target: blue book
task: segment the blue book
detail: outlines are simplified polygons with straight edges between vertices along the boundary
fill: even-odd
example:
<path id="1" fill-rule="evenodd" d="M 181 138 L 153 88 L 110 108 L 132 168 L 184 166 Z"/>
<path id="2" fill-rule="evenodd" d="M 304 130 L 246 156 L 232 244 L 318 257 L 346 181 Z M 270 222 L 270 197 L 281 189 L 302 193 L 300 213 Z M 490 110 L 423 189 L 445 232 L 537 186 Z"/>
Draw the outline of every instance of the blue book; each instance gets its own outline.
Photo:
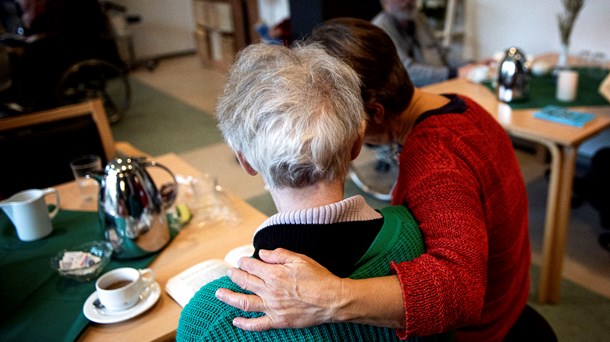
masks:
<path id="1" fill-rule="evenodd" d="M 571 111 L 565 108 L 557 106 L 547 106 L 536 112 L 532 115 L 536 118 L 576 127 L 582 127 L 588 122 L 592 120 L 595 116 L 594 114 L 574 111 Z"/>

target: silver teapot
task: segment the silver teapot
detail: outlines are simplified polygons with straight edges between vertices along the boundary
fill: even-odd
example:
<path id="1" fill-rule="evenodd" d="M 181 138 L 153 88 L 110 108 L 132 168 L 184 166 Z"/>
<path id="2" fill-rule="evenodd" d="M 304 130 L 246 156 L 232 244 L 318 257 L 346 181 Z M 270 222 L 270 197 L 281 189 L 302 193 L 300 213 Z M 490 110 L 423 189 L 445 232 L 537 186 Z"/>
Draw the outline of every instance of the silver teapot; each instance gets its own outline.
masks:
<path id="1" fill-rule="evenodd" d="M 105 239 L 112 243 L 113 249 L 113 257 L 120 259 L 126 259 L 139 257 L 161 250 L 170 240 L 170 229 L 165 210 L 171 206 L 176 198 L 178 186 L 175 176 L 167 167 L 153 161 L 149 162 L 144 158 L 124 157 L 109 161 L 103 172 L 88 174 L 100 183 L 100 190 L 98 200 L 98 209 L 100 224 Z M 162 186 L 160 191 L 145 168 L 158 167 L 169 173 L 173 181 Z"/>
<path id="2" fill-rule="evenodd" d="M 497 91 L 497 96 L 499 100 L 508 103 L 518 101 L 523 101 L 529 99 L 529 72 L 527 67 L 525 54 L 519 49 L 515 47 L 510 47 L 506 52 L 498 68 Z"/>

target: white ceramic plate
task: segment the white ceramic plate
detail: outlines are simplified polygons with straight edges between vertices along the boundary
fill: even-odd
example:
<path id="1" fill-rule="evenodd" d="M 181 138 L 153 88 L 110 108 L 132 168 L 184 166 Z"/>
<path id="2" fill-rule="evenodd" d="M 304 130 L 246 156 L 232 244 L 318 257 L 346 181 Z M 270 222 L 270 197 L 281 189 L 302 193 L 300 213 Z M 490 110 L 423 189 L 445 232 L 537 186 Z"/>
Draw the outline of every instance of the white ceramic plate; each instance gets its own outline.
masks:
<path id="1" fill-rule="evenodd" d="M 83 307 L 84 315 L 91 321 L 103 324 L 108 324 L 121 322 L 135 317 L 143 313 L 153 306 L 157 302 L 160 297 L 161 292 L 159 283 L 155 282 L 149 286 L 151 286 L 147 296 L 139 300 L 137 304 L 127 310 L 119 311 L 111 311 L 104 308 L 98 309 L 93 304 L 98 298 L 97 292 L 93 292 L 86 301 Z"/>

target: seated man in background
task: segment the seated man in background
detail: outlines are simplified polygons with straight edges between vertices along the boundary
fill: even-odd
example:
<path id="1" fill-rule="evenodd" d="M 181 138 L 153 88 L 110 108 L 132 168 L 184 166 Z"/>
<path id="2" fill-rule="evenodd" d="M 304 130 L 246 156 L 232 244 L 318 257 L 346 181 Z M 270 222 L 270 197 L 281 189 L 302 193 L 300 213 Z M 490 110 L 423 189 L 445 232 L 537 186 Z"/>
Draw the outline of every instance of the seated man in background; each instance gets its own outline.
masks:
<path id="1" fill-rule="evenodd" d="M 475 65 L 466 63 L 459 58 L 450 58 L 428 25 L 426 16 L 418 10 L 417 0 L 380 0 L 382 7 L 382 11 L 372 19 L 372 23 L 386 32 L 390 37 L 396 47 L 398 54 L 414 85 L 418 87 L 458 77 L 465 77 Z"/>
<path id="2" fill-rule="evenodd" d="M 241 51 L 231 71 L 224 92 L 217 105 L 219 127 L 227 143 L 235 153 L 243 169 L 251 175 L 261 173 L 278 211 L 261 225 L 253 237 L 254 257 L 258 258 L 260 249 L 286 248 L 306 255 L 340 277 L 364 278 L 389 274 L 391 261 L 412 260 L 424 252 L 422 237 L 416 222 L 404 206 L 392 206 L 376 212 L 360 195 L 344 199 L 344 184 L 350 163 L 360 152 L 365 132 L 365 115 L 360 96 L 360 82 L 356 73 L 346 64 L 329 55 L 318 45 L 306 45 L 289 48 L 277 45 L 255 44 Z M 233 319 L 238 316 L 259 317 L 262 313 L 245 312 L 223 303 L 215 298 L 216 289 L 225 288 L 238 292 L 244 292 L 226 276 L 201 288 L 182 311 L 177 332 L 177 340 L 254 341 L 330 340 L 353 341 L 398 340 L 395 330 L 352 323 L 327 324 L 301 329 L 280 329 L 258 332 L 244 331 L 232 325 Z M 452 339 L 451 333 L 428 337 L 433 340 Z"/>

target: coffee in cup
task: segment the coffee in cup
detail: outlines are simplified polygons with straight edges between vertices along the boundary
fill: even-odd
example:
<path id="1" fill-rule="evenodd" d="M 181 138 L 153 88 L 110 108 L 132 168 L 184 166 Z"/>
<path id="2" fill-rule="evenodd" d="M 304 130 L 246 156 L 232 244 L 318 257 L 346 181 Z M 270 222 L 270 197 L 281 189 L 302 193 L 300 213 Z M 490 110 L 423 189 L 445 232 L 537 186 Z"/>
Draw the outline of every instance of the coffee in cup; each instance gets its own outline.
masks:
<path id="1" fill-rule="evenodd" d="M 110 271 L 101 276 L 96 282 L 96 292 L 101 303 L 108 309 L 112 311 L 120 311 L 128 309 L 134 306 L 139 301 L 140 296 L 144 294 L 155 280 L 154 272 L 148 268 L 139 270 L 134 268 L 126 267 Z"/>

